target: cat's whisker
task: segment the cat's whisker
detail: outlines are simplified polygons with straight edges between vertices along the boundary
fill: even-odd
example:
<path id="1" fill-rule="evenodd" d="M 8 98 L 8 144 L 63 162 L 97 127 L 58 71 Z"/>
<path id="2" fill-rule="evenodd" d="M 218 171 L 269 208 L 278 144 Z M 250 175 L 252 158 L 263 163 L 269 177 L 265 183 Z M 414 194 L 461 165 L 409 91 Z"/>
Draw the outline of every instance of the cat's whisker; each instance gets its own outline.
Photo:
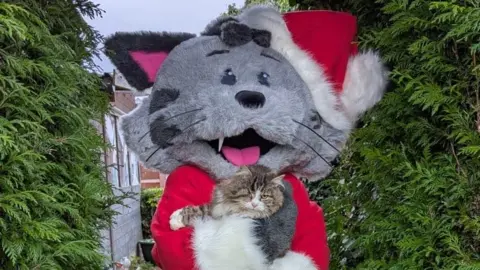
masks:
<path id="1" fill-rule="evenodd" d="M 331 143 L 319 134 L 315 130 L 304 124 L 294 119 L 291 120 L 298 124 L 304 127 L 315 134 L 317 136 L 331 147 L 339 153 L 340 153 L 340 150 L 338 149 Z"/>
<path id="2" fill-rule="evenodd" d="M 329 167 L 333 168 L 333 166 L 317 151 L 310 145 L 303 140 L 294 135 L 293 135 L 294 137 L 304 144 L 319 156 Z"/>
<path id="3" fill-rule="evenodd" d="M 183 115 L 195 112 L 202 110 L 204 109 L 202 108 L 197 108 L 199 109 L 194 109 L 189 111 L 183 112 L 172 116 L 161 121 L 160 123 L 163 123 L 170 120 Z M 141 136 L 138 142 L 139 142 L 143 139 L 149 134 L 153 131 L 155 131 L 161 125 L 157 125 L 152 129 L 147 132 Z"/>
<path id="4" fill-rule="evenodd" d="M 207 120 L 207 118 L 203 118 L 191 124 L 182 130 L 177 134 L 173 136 L 167 140 L 167 143 L 169 143 L 178 136 L 182 134 L 189 129 L 196 125 L 201 123 L 206 120 Z M 162 146 L 160 146 L 153 152 L 152 152 L 146 160 L 146 162 L 148 162 L 150 158 L 154 155 L 161 149 L 162 149 Z"/>

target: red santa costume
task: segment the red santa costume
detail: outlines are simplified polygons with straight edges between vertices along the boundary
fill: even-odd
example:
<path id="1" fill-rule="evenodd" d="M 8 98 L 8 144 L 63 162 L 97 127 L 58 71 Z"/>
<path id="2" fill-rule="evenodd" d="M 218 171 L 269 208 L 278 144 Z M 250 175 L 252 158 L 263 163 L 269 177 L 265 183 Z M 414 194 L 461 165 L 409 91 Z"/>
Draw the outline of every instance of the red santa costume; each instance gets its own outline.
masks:
<path id="1" fill-rule="evenodd" d="M 170 174 L 151 225 L 151 229 L 155 244 L 152 251 L 156 264 L 164 270 L 268 270 L 329 270 L 329 253 L 326 228 L 322 210 L 316 203 L 310 200 L 306 189 L 299 176 L 307 176 L 311 182 L 325 177 L 331 170 L 331 161 L 338 155 L 358 117 L 381 99 L 387 83 L 387 74 L 378 55 L 372 52 L 358 53 L 355 42 L 356 20 L 351 14 L 328 11 L 305 11 L 282 14 L 269 7 L 257 6 L 244 10 L 238 17 L 215 21 L 201 37 L 192 34 L 159 32 L 117 33 L 107 39 L 105 46 L 112 61 L 128 82 L 138 90 L 153 89 L 151 95 L 133 111 L 121 119 L 122 133 L 128 148 L 137 155 L 144 165 Z M 200 205 L 210 202 L 215 183 L 234 174 L 238 167 L 238 162 L 262 165 L 285 174 L 285 182 L 289 184 L 295 210 L 295 220 L 289 219 L 292 225 L 290 249 L 285 256 L 267 262 L 254 229 L 259 224 L 254 220 L 233 215 L 220 219 L 198 220 L 192 228 L 171 229 L 170 220 L 176 211 L 188 205 Z M 228 145 L 229 153 L 221 144 L 243 139 L 239 145 Z M 239 98 L 238 94 L 249 95 L 246 99 Z"/>

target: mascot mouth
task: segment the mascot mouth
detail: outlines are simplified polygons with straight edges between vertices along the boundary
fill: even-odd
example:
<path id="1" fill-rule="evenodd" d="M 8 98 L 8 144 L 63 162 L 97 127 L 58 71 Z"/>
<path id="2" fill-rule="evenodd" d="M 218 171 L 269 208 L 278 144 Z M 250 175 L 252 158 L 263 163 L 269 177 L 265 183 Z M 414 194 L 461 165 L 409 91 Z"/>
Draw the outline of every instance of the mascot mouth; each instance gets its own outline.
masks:
<path id="1" fill-rule="evenodd" d="M 240 135 L 224 138 L 212 140 L 207 142 L 214 150 L 220 152 L 223 158 L 235 166 L 239 166 L 252 165 L 257 163 L 260 157 L 268 153 L 271 149 L 277 145 L 277 144 L 260 136 L 254 129 L 251 128 L 246 130 Z"/>

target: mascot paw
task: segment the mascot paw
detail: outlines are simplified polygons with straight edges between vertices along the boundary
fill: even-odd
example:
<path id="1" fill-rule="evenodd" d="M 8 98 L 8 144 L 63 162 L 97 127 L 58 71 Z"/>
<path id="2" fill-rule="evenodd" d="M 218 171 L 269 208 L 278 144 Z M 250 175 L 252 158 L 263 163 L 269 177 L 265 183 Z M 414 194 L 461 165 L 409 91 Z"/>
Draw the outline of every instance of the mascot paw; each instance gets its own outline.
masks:
<path id="1" fill-rule="evenodd" d="M 170 222 L 169 220 L 170 228 L 173 230 L 177 230 L 186 226 L 183 223 L 183 217 L 181 213 L 182 213 L 182 209 L 177 209 L 170 217 Z"/>

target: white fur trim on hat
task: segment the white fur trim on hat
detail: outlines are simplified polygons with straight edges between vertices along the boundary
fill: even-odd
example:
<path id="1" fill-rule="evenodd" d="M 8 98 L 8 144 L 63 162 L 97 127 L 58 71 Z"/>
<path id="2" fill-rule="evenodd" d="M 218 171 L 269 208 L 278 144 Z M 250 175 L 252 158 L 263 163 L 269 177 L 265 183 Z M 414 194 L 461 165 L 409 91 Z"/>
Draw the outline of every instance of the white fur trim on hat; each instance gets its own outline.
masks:
<path id="1" fill-rule="evenodd" d="M 239 21 L 253 28 L 268 30 L 272 33 L 271 47 L 283 55 L 292 65 L 310 89 L 316 109 L 322 117 L 326 121 L 335 128 L 343 130 L 351 129 L 358 116 L 378 102 L 383 94 L 387 80 L 385 71 L 378 55 L 372 53 L 360 54 L 351 58 L 347 67 L 346 77 L 344 83 L 344 89 L 339 99 L 333 87 L 325 75 L 323 68 L 310 55 L 295 44 L 281 14 L 276 8 L 266 5 L 261 5 L 245 9 L 238 17 Z"/>
<path id="2" fill-rule="evenodd" d="M 350 58 L 349 61 L 343 85 L 343 90 L 340 97 L 342 103 L 351 121 L 356 121 L 359 116 L 379 102 L 383 96 L 388 83 L 388 73 L 378 54 L 372 51 L 368 51 L 357 55 Z"/>

